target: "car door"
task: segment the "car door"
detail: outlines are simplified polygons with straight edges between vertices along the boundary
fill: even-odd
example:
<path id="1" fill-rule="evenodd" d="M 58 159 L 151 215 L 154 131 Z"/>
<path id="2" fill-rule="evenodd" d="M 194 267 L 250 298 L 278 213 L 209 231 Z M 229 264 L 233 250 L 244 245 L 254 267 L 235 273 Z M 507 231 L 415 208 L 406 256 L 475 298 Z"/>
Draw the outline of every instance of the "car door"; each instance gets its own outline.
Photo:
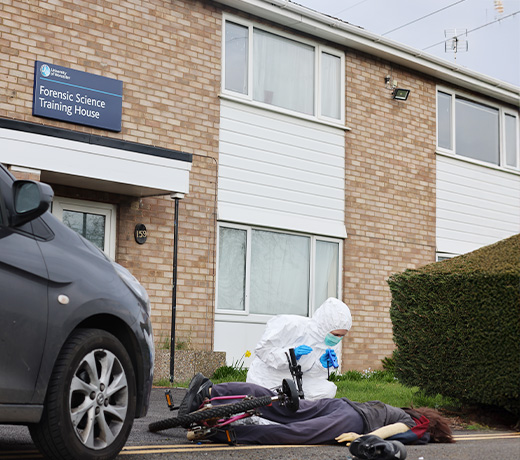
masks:
<path id="1" fill-rule="evenodd" d="M 0 167 L 0 404 L 30 403 L 37 379 L 46 338 L 48 305 L 47 294 L 48 277 L 44 261 L 36 240 L 32 234 L 32 227 L 30 223 L 18 228 L 10 228 L 6 204 L 8 200 L 12 200 L 11 193 L 12 178 Z"/>

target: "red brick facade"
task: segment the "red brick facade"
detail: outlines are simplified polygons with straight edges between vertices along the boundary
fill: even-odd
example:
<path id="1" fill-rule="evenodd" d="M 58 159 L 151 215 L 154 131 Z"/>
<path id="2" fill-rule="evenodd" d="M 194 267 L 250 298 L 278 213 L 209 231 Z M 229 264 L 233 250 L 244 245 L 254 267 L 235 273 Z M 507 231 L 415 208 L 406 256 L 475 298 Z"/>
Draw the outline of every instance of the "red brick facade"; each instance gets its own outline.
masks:
<path id="1" fill-rule="evenodd" d="M 177 308 L 177 338 L 195 349 L 212 350 L 215 299 L 219 105 L 221 70 L 221 30 L 222 12 L 215 1 L 62 1 L 52 2 L 8 0 L 0 5 L 1 25 L 0 74 L 0 117 L 64 128 L 193 154 L 189 194 L 180 201 Z M 389 315 L 390 295 L 386 280 L 391 273 L 435 261 L 435 82 L 423 76 L 356 52 L 346 51 L 346 138 L 345 180 L 347 237 L 344 247 L 343 299 L 351 308 L 355 324 L 345 343 L 344 359 L 349 369 L 379 368 L 381 358 L 391 354 L 393 347 Z M 89 191 L 53 184 L 57 196 L 118 204 L 118 218 L 116 259 L 132 271 L 147 289 L 152 301 L 152 315 L 156 341 L 162 343 L 169 338 L 171 317 L 174 202 L 169 196 L 140 198 Z M 122 132 L 116 133 L 33 117 L 32 108 L 34 61 L 38 59 L 124 81 Z M 394 102 L 384 84 L 384 77 L 390 73 L 404 86 L 413 90 L 407 103 Z M 148 231 L 147 244 L 137 245 L 132 237 L 135 223 L 144 223 Z"/>

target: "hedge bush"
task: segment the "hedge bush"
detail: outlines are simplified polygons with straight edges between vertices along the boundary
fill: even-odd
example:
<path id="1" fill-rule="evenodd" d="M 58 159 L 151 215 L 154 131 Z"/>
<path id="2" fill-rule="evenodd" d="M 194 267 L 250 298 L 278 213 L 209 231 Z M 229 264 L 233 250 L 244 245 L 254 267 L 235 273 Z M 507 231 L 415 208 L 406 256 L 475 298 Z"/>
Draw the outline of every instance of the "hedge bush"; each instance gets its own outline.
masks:
<path id="1" fill-rule="evenodd" d="M 392 303 L 390 313 L 393 325 L 394 340 L 397 346 L 395 354 L 395 373 L 402 382 L 409 385 L 417 385 L 427 393 L 457 398 L 464 402 L 500 406 L 520 416 L 520 234 L 470 253 L 420 268 L 392 275 L 388 281 L 392 295 Z"/>

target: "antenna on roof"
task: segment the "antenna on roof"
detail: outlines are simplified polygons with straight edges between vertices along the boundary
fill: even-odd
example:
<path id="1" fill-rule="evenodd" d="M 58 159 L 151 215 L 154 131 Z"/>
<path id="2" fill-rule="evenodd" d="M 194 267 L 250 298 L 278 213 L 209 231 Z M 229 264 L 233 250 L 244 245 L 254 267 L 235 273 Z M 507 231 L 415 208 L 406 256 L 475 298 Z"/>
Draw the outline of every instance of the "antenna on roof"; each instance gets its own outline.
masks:
<path id="1" fill-rule="evenodd" d="M 463 52 L 468 51 L 467 33 L 467 29 L 445 29 L 445 37 L 447 38 L 445 41 L 445 52 L 453 52 L 455 55 L 454 59 L 456 60 L 456 54 L 459 52 Z"/>
<path id="2" fill-rule="evenodd" d="M 494 3 L 494 8 L 498 13 L 500 15 L 504 12 L 504 8 L 503 1 L 501 0 L 495 0 Z"/>

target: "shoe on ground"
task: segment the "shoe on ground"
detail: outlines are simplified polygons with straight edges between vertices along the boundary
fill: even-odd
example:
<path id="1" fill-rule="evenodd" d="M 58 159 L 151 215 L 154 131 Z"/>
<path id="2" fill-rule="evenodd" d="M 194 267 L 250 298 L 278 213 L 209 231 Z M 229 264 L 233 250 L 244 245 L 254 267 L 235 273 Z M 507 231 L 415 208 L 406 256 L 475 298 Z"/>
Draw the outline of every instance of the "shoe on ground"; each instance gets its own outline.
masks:
<path id="1" fill-rule="evenodd" d="M 201 373 L 197 373 L 190 382 L 187 392 L 179 406 L 178 412 L 178 416 L 183 416 L 199 409 L 205 398 L 209 398 L 209 389 L 214 385 L 211 381 Z"/>
<path id="2" fill-rule="evenodd" d="M 350 448 L 350 452 L 354 457 L 355 459 L 364 460 L 402 460 L 406 459 L 407 453 L 405 446 L 400 441 L 387 441 L 377 436 L 371 435 L 364 435 L 351 442 Z"/>

